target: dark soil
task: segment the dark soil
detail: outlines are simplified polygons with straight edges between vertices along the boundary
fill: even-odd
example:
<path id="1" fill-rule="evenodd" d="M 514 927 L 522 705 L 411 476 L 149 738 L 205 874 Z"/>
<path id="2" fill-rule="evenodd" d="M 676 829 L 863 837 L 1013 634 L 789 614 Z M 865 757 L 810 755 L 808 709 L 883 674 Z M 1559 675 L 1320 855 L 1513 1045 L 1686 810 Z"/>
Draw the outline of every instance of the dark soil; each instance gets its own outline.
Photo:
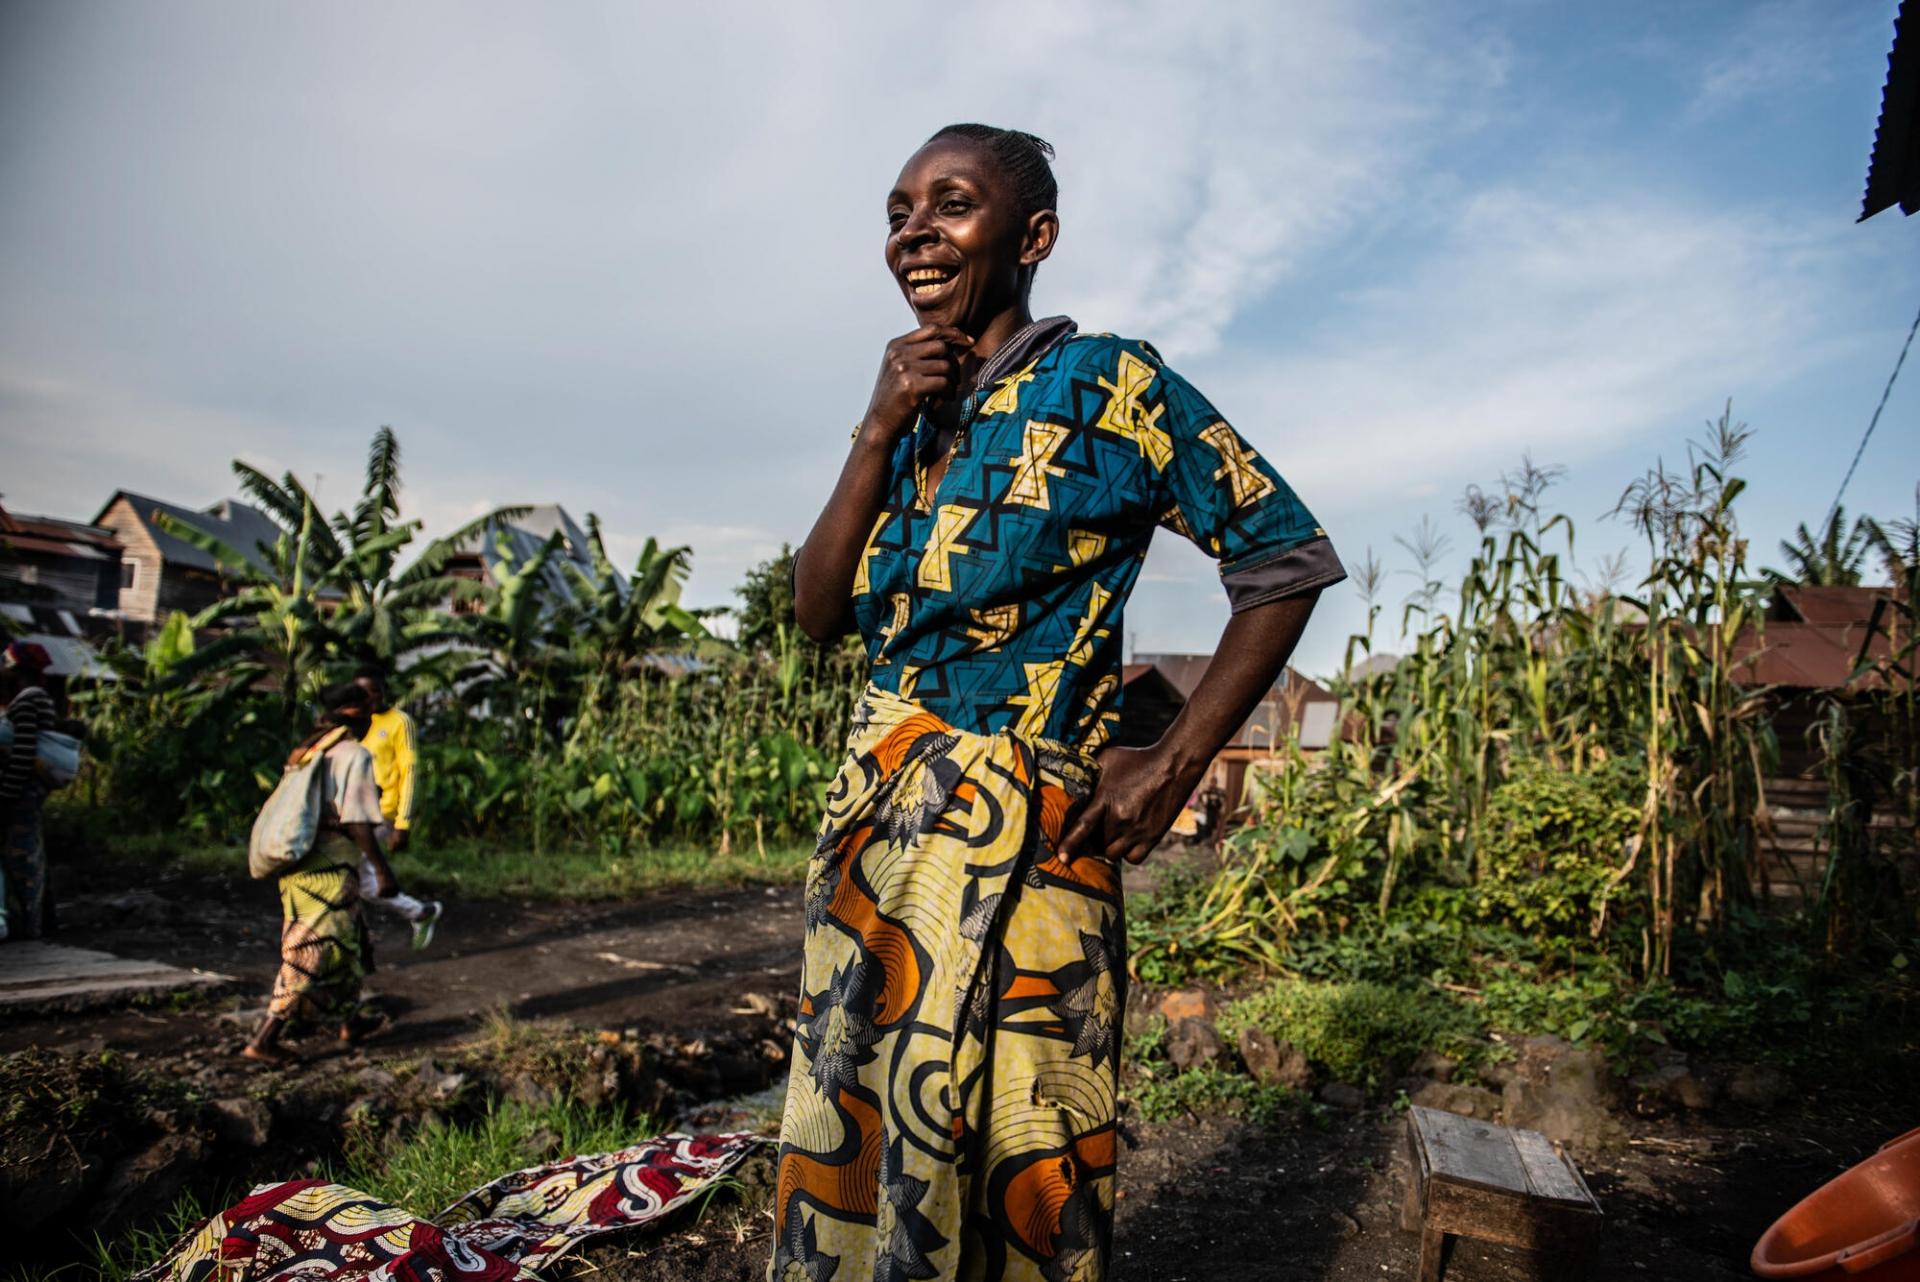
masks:
<path id="1" fill-rule="evenodd" d="M 385 1056 L 434 1057 L 443 1068 L 487 1043 L 486 1014 L 498 1008 L 543 1027 L 611 1030 L 603 1045 L 652 1048 L 631 1058 L 668 1078 L 657 1104 L 683 1125 L 736 1126 L 723 1109 L 687 1109 L 687 1102 L 747 1092 L 784 1071 L 767 1048 L 797 988 L 800 930 L 797 888 L 670 894 L 632 904 L 575 906 L 510 902 L 452 903 L 431 951 L 409 953 L 399 921 L 376 916 L 381 967 L 371 986 L 397 1015 L 379 1050 L 359 1053 L 313 1038 L 300 1068 L 270 1076 L 231 1057 L 273 974 L 278 911 L 270 889 L 253 883 L 147 878 L 131 897 L 125 881 L 84 893 L 69 887 L 63 907 L 64 942 L 236 974 L 252 995 L 190 1005 L 19 1019 L 0 1029 L 0 1052 L 39 1046 L 82 1064 L 111 1049 L 127 1070 L 179 1080 L 201 1101 L 246 1094 L 333 1099 L 322 1084 L 358 1081 Z M 1156 1282 L 1224 1276 L 1340 1282 L 1413 1276 L 1418 1240 L 1398 1226 L 1406 1175 L 1404 1120 L 1379 1105 L 1353 1114 L 1313 1109 L 1267 1129 L 1212 1116 L 1156 1124 L 1128 1121 L 1119 1182 L 1114 1277 Z M 1920 1120 L 1914 1064 L 1904 1071 L 1824 1084 L 1772 1111 L 1625 1119 L 1630 1143 L 1617 1153 L 1577 1155 L 1608 1217 L 1594 1278 L 1706 1279 L 1747 1277 L 1746 1255 L 1765 1226 L 1801 1196 Z M 717 1201 L 670 1232 L 616 1239 L 587 1250 L 572 1271 L 609 1279 L 761 1279 L 771 1231 L 764 1183 L 750 1179 L 740 1198 Z M 1446 1276 L 1458 1282 L 1533 1277 L 1525 1258 L 1462 1244 Z M 249 1169 L 248 1178 L 299 1176 L 303 1171 Z M 41 1074 L 59 1091 L 71 1067 Z"/>

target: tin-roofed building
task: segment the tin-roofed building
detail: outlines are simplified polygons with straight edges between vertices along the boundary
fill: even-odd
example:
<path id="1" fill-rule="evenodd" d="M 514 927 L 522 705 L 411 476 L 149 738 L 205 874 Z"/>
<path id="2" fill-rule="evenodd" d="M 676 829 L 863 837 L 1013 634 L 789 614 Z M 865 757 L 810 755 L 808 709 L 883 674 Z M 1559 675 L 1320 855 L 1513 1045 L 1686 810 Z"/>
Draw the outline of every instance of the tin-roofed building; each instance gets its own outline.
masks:
<path id="1" fill-rule="evenodd" d="M 554 503 L 530 506 L 522 516 L 489 525 L 484 533 L 461 549 L 447 563 L 446 574 L 487 583 L 497 583 L 502 568 L 524 566 L 556 533 L 561 541 L 557 552 L 541 571 L 542 595 L 547 602 L 575 600 L 580 587 L 569 567 L 597 584 L 601 576 L 594 566 L 587 535 L 564 508 Z M 618 590 L 625 592 L 624 576 L 618 578 Z"/>
<path id="2" fill-rule="evenodd" d="M 1292 738 L 1305 751 L 1320 751 L 1332 742 L 1338 719 L 1338 697 L 1318 683 L 1289 667 L 1284 669 L 1270 690 L 1216 757 L 1201 788 L 1217 790 L 1230 816 L 1244 803 L 1248 771 L 1273 756 Z M 1156 739 L 1203 678 L 1212 655 L 1139 652 L 1126 670 L 1118 744 L 1146 744 Z M 1144 670 L 1150 668 L 1164 679 L 1178 699 L 1169 713 Z M 1147 696 L 1136 709 L 1134 691 L 1138 686 Z"/>
<path id="3" fill-rule="evenodd" d="M 231 498 L 198 510 L 120 489 L 108 500 L 92 524 L 109 530 L 122 546 L 121 579 L 117 594 L 117 606 L 126 621 L 151 625 L 176 610 L 192 614 L 218 601 L 227 590 L 227 577 L 211 554 L 161 529 L 155 515 L 162 512 L 221 540 L 265 570 L 270 562 L 268 551 L 283 532 L 263 511 Z"/>
<path id="4" fill-rule="evenodd" d="M 1860 221 L 1896 205 L 1908 216 L 1920 210 L 1920 29 L 1920 0 L 1902 0 L 1894 26 L 1895 34 L 1888 60 L 1888 76 L 1882 92 L 1882 105 L 1870 159 Z"/>
<path id="5" fill-rule="evenodd" d="M 0 506 L 0 597 L 21 605 L 74 613 L 80 616 L 116 611 L 122 572 L 122 547 L 112 532 L 99 527 L 51 517 L 11 512 Z"/>

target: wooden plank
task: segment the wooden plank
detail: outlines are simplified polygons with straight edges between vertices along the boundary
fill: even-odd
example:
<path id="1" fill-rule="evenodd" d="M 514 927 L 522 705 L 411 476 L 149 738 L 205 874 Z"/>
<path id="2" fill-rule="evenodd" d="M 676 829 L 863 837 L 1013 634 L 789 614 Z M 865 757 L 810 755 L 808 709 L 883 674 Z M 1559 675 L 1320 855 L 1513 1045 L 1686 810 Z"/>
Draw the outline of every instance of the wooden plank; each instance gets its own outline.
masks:
<path id="1" fill-rule="evenodd" d="M 1428 1227 L 1423 1231 L 1418 1272 L 1419 1282 L 1440 1282 L 1448 1253 L 1449 1240 L 1447 1235 L 1436 1228 Z"/>
<path id="2" fill-rule="evenodd" d="M 1417 1105 L 1410 1111 L 1424 1143 L 1434 1179 L 1462 1183 L 1501 1192 L 1524 1193 L 1528 1187 L 1525 1169 L 1506 1128 Z"/>
<path id="3" fill-rule="evenodd" d="M 1511 1137 L 1525 1169 L 1531 1194 L 1536 1198 L 1597 1209 L 1597 1205 L 1585 1183 L 1571 1163 L 1540 1133 L 1529 1130 L 1516 1130 Z"/>

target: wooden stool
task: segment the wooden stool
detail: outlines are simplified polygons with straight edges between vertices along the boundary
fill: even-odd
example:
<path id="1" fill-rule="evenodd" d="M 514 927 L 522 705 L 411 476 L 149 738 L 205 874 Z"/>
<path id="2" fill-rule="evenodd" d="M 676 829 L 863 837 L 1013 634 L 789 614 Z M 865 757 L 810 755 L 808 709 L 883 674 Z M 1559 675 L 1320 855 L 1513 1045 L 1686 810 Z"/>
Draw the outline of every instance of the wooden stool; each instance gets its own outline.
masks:
<path id="1" fill-rule="evenodd" d="M 1575 1164 L 1538 1132 L 1513 1129 L 1415 1105 L 1409 1112 L 1409 1140 L 1412 1170 L 1403 1225 L 1422 1234 L 1419 1282 L 1440 1282 L 1452 1236 L 1460 1236 L 1530 1250 L 1542 1257 L 1543 1276 L 1555 1279 L 1584 1277 L 1599 1234 L 1602 1212 Z"/>

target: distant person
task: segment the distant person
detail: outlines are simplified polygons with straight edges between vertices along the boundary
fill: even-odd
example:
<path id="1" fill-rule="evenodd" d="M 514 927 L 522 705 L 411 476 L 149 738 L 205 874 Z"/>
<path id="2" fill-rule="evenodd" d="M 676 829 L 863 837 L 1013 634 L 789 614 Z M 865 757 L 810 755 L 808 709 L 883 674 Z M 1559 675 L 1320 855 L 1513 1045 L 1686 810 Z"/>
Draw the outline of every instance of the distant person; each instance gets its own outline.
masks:
<path id="1" fill-rule="evenodd" d="M 372 755 L 375 780 L 379 788 L 382 818 L 381 841 L 386 851 L 397 852 L 407 849 L 417 802 L 418 763 L 415 724 L 407 713 L 392 705 L 384 670 L 368 665 L 357 672 L 354 682 L 367 694 L 374 712 L 362 741 Z M 413 926 L 412 946 L 417 950 L 428 947 L 443 909 L 440 901 L 424 902 L 406 894 L 378 897 L 371 867 L 363 863 L 361 870 L 362 892 L 373 902 L 406 918 Z"/>
<path id="2" fill-rule="evenodd" d="M 802 991 L 778 1153 L 772 1278 L 1102 1279 L 1108 1271 L 1117 1154 L 1116 1107 L 1127 959 L 1119 864 L 1147 858 L 1227 740 L 1273 686 L 1322 589 L 1345 577 L 1327 537 L 1276 470 L 1146 343 L 1031 315 L 1030 288 L 1060 229 L 1049 147 L 1022 132 L 966 123 L 941 130 L 909 159 L 886 197 L 885 264 L 917 322 L 886 346 L 878 378 L 833 490 L 794 564 L 796 621 L 821 643 L 858 631 L 870 674 L 807 876 Z M 1158 743 L 1138 749 L 1109 746 L 1119 707 L 1124 609 L 1157 526 L 1185 536 L 1217 561 L 1232 614 L 1204 676 Z M 1125 277 L 1132 261 L 1102 265 Z"/>
<path id="3" fill-rule="evenodd" d="M 0 887 L 0 938 L 39 939 L 45 926 L 47 869 L 41 816 L 48 792 L 37 769 L 40 733 L 55 728 L 56 707 L 43 682 L 52 657 L 37 643 L 14 641 L 0 655 L 0 697 L 6 700 L 5 716 L 12 726 L 12 741 L 0 773 Z"/>
<path id="4" fill-rule="evenodd" d="M 377 1033 L 386 1021 L 361 1010 L 360 982 L 372 968 L 371 948 L 361 909 L 361 866 L 371 867 L 375 894 L 392 898 L 399 888 L 376 834 L 383 821 L 371 755 L 361 742 L 372 716 L 371 700 L 359 685 L 342 683 L 324 695 L 325 717 L 287 760 L 291 767 L 322 751 L 325 774 L 320 831 L 310 852 L 277 878 L 283 914 L 279 969 L 265 1021 L 241 1052 L 248 1058 L 269 1063 L 286 1062 L 279 1042 L 289 1025 L 337 1022 L 341 1041 L 358 1042 Z"/>

